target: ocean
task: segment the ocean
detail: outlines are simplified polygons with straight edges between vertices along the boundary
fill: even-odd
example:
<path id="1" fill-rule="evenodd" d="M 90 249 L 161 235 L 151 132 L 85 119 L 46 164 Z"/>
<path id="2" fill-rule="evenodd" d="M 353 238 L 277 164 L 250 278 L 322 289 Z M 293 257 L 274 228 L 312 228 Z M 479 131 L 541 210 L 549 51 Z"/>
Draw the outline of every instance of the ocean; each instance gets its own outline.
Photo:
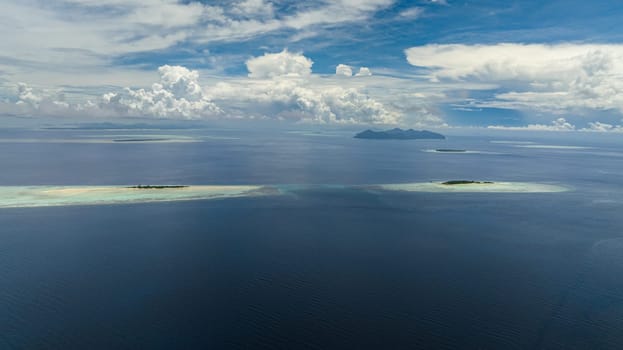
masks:
<path id="1" fill-rule="evenodd" d="M 283 195 L 170 202 L 0 209 L 0 349 L 169 349 L 173 348 L 248 349 L 619 349 L 623 347 L 623 202 L 623 149 L 618 135 L 587 133 L 546 133 L 450 131 L 445 141 L 354 140 L 350 131 L 199 129 L 159 130 L 8 129 L 0 131 L 0 186 L 182 184 L 213 185 L 278 185 L 289 190 Z M 555 183 L 571 190 L 558 193 L 437 193 L 360 190 L 355 185 L 461 180 Z M 438 148 L 465 149 L 463 153 L 437 153 Z"/>

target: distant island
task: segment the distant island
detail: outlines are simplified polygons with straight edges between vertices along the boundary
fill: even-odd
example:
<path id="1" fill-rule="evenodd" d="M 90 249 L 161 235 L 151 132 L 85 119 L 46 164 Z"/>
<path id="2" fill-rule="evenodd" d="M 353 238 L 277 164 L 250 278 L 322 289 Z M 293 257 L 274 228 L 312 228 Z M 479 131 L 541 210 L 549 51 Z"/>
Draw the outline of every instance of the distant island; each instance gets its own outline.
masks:
<path id="1" fill-rule="evenodd" d="M 470 184 L 493 184 L 493 182 L 489 181 L 483 181 L 463 180 L 450 180 L 452 181 L 447 181 L 440 183 L 443 185 L 451 185 Z"/>
<path id="2" fill-rule="evenodd" d="M 131 186 L 127 188 L 140 189 L 162 189 L 181 188 L 185 188 L 190 186 L 184 185 L 138 185 L 136 186 Z"/>
<path id="3" fill-rule="evenodd" d="M 134 139 L 114 139 L 113 142 L 155 142 L 168 141 L 171 139 L 161 138 L 136 138 Z"/>
<path id="4" fill-rule="evenodd" d="M 393 129 L 384 131 L 374 131 L 369 129 L 359 133 L 354 136 L 354 138 L 365 139 L 395 139 L 399 140 L 420 139 L 445 139 L 445 136 L 438 133 L 433 132 L 425 130 L 420 131 L 412 129 L 405 130 L 398 128 Z"/>
<path id="5" fill-rule="evenodd" d="M 460 153 L 467 152 L 467 150 L 463 149 L 436 149 L 435 152 L 439 152 L 454 153 Z"/>

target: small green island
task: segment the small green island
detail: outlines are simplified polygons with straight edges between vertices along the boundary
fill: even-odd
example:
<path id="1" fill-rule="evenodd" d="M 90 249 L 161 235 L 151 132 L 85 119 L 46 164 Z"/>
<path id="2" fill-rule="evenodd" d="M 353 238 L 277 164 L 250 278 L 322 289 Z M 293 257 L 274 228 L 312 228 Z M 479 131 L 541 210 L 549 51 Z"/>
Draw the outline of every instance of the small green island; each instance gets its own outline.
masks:
<path id="1" fill-rule="evenodd" d="M 455 153 L 463 153 L 468 151 L 464 149 L 463 149 L 435 149 L 435 152 Z"/>
<path id="2" fill-rule="evenodd" d="M 488 181 L 483 181 L 463 180 L 449 180 L 451 181 L 447 181 L 440 183 L 443 185 L 454 185 L 473 184 L 494 184 L 494 182 Z"/>
<path id="3" fill-rule="evenodd" d="M 164 138 L 133 138 L 131 139 L 114 139 L 113 142 L 123 143 L 124 142 L 130 143 L 133 142 L 159 142 L 170 141 L 170 139 Z"/>
<path id="4" fill-rule="evenodd" d="M 138 189 L 173 189 L 186 188 L 190 186 L 186 185 L 140 185 L 139 183 L 139 185 L 127 187 L 127 188 Z"/>

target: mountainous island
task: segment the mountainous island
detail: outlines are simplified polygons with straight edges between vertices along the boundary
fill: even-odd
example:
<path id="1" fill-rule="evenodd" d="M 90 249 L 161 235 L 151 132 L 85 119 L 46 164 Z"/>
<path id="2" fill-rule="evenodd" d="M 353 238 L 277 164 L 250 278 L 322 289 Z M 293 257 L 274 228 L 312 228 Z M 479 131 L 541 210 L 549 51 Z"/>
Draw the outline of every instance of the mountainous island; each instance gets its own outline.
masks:
<path id="1" fill-rule="evenodd" d="M 388 130 L 384 131 L 374 131 L 369 129 L 359 133 L 354 136 L 354 138 L 365 139 L 393 139 L 400 140 L 423 139 L 445 139 L 445 136 L 441 134 L 425 130 L 420 130 L 422 131 L 411 129 L 405 130 L 398 128 Z"/>

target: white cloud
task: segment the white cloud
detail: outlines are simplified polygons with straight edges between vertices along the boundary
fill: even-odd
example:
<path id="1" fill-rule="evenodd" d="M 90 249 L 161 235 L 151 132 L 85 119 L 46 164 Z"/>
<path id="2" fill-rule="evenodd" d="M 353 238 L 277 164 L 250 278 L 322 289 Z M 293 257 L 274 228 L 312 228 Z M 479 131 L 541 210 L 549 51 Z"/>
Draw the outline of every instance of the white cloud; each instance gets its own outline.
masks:
<path id="1" fill-rule="evenodd" d="M 347 123 L 396 124 L 400 122 L 400 113 L 390 110 L 381 103 L 358 91 L 352 88 L 347 89 L 336 87 L 324 92 L 320 93 L 321 98 L 320 103 L 329 107 L 328 113 L 324 115 L 322 121 L 335 121 Z"/>
<path id="2" fill-rule="evenodd" d="M 210 95 L 231 117 L 245 117 L 249 118 L 290 120 L 326 124 L 396 124 L 402 122 L 402 113 L 392 108 L 354 87 L 343 86 L 348 80 L 317 76 L 313 75 L 306 77 L 293 77 L 285 75 L 261 79 L 231 80 L 219 83 L 207 89 Z"/>
<path id="3" fill-rule="evenodd" d="M 318 25 L 336 24 L 341 23 L 359 21 L 367 19 L 373 13 L 394 3 L 394 0 L 337 0 L 325 2 L 326 5 L 317 8 L 304 11 L 288 17 L 284 20 L 283 24 L 287 27 L 297 29 Z"/>
<path id="4" fill-rule="evenodd" d="M 7 98 L 0 98 L 0 114 L 24 116 L 40 115 L 47 116 L 64 116 L 73 113 L 72 106 L 65 100 L 65 96 L 62 91 L 55 89 L 45 89 L 28 85 L 23 83 L 12 84 L 1 86 L 0 91 L 5 90 L 2 94 Z"/>
<path id="5" fill-rule="evenodd" d="M 326 85 L 322 80 L 326 78 L 315 77 L 311 79 L 293 79 L 289 78 L 256 80 L 251 82 L 245 81 L 237 81 L 221 82 L 208 89 L 209 93 L 218 104 L 228 111 L 229 116 L 265 119 L 275 119 L 299 121 L 324 124 L 395 124 L 401 121 L 402 114 L 386 106 L 382 103 L 352 87 L 343 87 L 336 85 Z"/>
<path id="6" fill-rule="evenodd" d="M 24 83 L 18 83 L 16 87 L 17 91 L 17 101 L 14 103 L 18 106 L 23 107 L 27 110 L 43 110 L 47 112 L 53 112 L 62 111 L 68 108 L 69 104 L 65 100 L 65 96 L 61 91 L 55 90 L 36 89 Z"/>
<path id="7" fill-rule="evenodd" d="M 436 45 L 414 47 L 406 50 L 407 60 L 411 65 L 429 68 L 430 81 L 454 80 L 455 81 L 495 83 L 501 89 L 509 92 L 495 94 L 494 100 L 480 101 L 479 107 L 492 107 L 518 109 L 536 109 L 544 111 L 560 113 L 570 110 L 617 110 L 623 113 L 623 45 L 559 44 L 555 45 L 525 44 L 464 45 Z"/>
<path id="8" fill-rule="evenodd" d="M 279 53 L 268 53 L 261 56 L 249 59 L 246 63 L 250 78 L 263 79 L 255 84 L 247 82 L 237 86 L 231 84 L 223 83 L 210 90 L 217 100 L 220 98 L 224 104 L 246 104 L 247 109 L 253 109 L 252 105 L 258 105 L 263 111 L 260 116 L 269 118 L 273 116 L 283 119 L 291 119 L 321 123 L 354 123 L 395 124 L 400 122 L 401 113 L 386 106 L 355 88 L 336 85 L 325 86 L 319 79 L 311 74 L 312 61 L 300 53 L 292 53 L 284 50 Z M 352 77 L 352 67 L 340 63 L 336 69 L 336 75 Z"/>
<path id="9" fill-rule="evenodd" d="M 511 130 L 542 131 L 572 131 L 576 130 L 576 127 L 568 122 L 567 122 L 565 118 L 559 118 L 552 121 L 550 125 L 538 124 L 530 124 L 526 126 L 513 127 L 505 126 L 488 126 L 489 129 L 506 130 Z"/>
<path id="10" fill-rule="evenodd" d="M 349 77 L 353 76 L 353 67 L 348 65 L 343 64 L 339 64 L 336 68 L 336 76 L 340 76 Z M 367 76 L 371 76 L 372 74 L 371 70 L 367 67 L 360 67 L 358 72 L 354 76 L 360 77 Z"/>
<path id="11" fill-rule="evenodd" d="M 282 52 L 276 53 L 266 53 L 262 56 L 251 58 L 246 63 L 250 78 L 270 78 L 286 76 L 293 77 L 304 77 L 310 75 L 313 62 L 308 58 L 299 53 L 291 53 L 284 49 Z"/>
<path id="12" fill-rule="evenodd" d="M 33 88 L 24 83 L 19 83 L 17 86 L 17 94 L 18 100 L 15 104 L 25 104 L 34 107 L 38 107 L 39 103 L 44 99 L 39 95 L 33 92 Z"/>
<path id="13" fill-rule="evenodd" d="M 310 35 L 321 32 L 313 29 L 329 26 L 334 30 L 339 25 L 366 20 L 377 11 L 391 5 L 394 0 L 346 0 L 309 2 L 287 15 L 277 16 L 275 7 L 279 2 L 264 0 L 234 0 L 211 2 L 166 0 L 126 1 L 65 0 L 51 3 L 43 0 L 21 1 L 10 0 L 3 2 L 0 17 L 0 28 L 4 36 L 0 43 L 0 50 L 10 61 L 0 62 L 0 70 L 8 70 L 17 75 L 37 65 L 39 70 L 44 71 L 51 68 L 69 71 L 89 67 L 102 67 L 108 65 L 112 59 L 134 53 L 168 49 L 177 44 L 184 42 L 191 45 L 225 41 L 229 42 L 248 39 L 277 31 L 304 32 Z"/>
<path id="14" fill-rule="evenodd" d="M 247 60 L 249 77 L 221 78 L 219 82 L 212 84 L 200 84 L 199 72 L 180 66 L 162 66 L 158 69 L 159 81 L 148 88 L 130 88 L 105 93 L 99 99 L 70 104 L 65 102 L 62 94 L 43 93 L 25 85 L 16 86 L 12 101 L 0 103 L 0 110 L 27 115 L 70 115 L 87 114 L 91 116 L 135 116 L 190 119 L 234 118 L 255 119 L 273 119 L 326 124 L 398 124 L 404 121 L 402 114 L 393 103 L 385 104 L 365 91 L 366 84 L 359 79 L 340 79 L 332 76 L 316 75 L 311 72 L 312 61 L 300 53 L 291 53 L 285 50 L 279 53 L 270 53 Z M 432 117 L 423 113 L 422 119 Z"/>
<path id="15" fill-rule="evenodd" d="M 149 66 L 166 57 L 176 57 L 172 64 L 202 68 L 208 75 L 222 75 L 234 65 L 240 65 L 248 55 L 243 48 L 264 45 L 274 46 L 278 41 L 292 43 L 295 37 L 305 40 L 325 34 L 329 29 L 336 38 L 345 33 L 344 26 L 371 19 L 376 12 L 392 5 L 395 0 L 350 0 L 294 2 L 285 2 L 278 0 L 224 0 L 220 1 L 136 0 L 64 0 L 58 1 L 28 0 L 7 0 L 2 2 L 0 14 L 0 72 L 7 86 L 21 81 L 51 89 L 70 86 L 74 94 L 82 94 L 82 98 L 93 98 L 95 89 L 111 91 L 116 87 L 131 86 L 147 86 L 157 78 L 155 72 L 146 70 L 145 65 Z M 252 40 L 263 36 L 268 38 L 260 43 L 237 47 L 219 57 L 203 53 L 208 46 Z M 280 75 L 279 71 L 264 71 L 259 67 L 249 74 L 260 77 L 264 74 Z M 283 69 L 290 74 L 304 74 L 307 63 L 302 62 L 302 70 Z M 15 106 L 4 105 L 5 110 L 13 110 Z"/>
<path id="16" fill-rule="evenodd" d="M 199 73 L 180 66 L 170 66 L 166 65 L 159 68 L 160 82 L 152 85 L 151 89 L 133 89 L 127 88 L 121 93 L 108 93 L 103 96 L 97 107 L 103 111 L 113 111 L 120 116 L 152 116 L 166 118 L 198 119 L 220 115 L 223 111 L 206 96 L 198 82 Z M 90 109 L 94 108 L 94 104 L 88 104 L 85 108 Z"/>
<path id="17" fill-rule="evenodd" d="M 419 17 L 424 12 L 423 8 L 417 7 L 413 7 L 408 9 L 407 9 L 400 12 L 399 16 L 403 18 L 410 19 L 415 19 Z"/>
<path id="18" fill-rule="evenodd" d="M 578 128 L 574 125 L 570 123 L 564 118 L 558 118 L 547 125 L 543 124 L 530 124 L 526 126 L 500 126 L 496 125 L 488 126 L 489 129 L 504 130 L 527 131 L 569 131 L 592 132 L 610 132 L 623 133 L 623 125 L 615 125 L 604 123 L 598 121 L 594 122 L 589 122 L 587 127 L 583 128 Z"/>
<path id="19" fill-rule="evenodd" d="M 126 3 L 124 7 L 128 8 L 130 11 L 124 21 L 134 24 L 155 26 L 168 29 L 179 27 L 191 26 L 197 23 L 201 18 L 205 7 L 199 3 L 193 2 L 182 4 L 174 2 L 160 1 L 137 3 L 132 6 L 132 1 Z"/>
<path id="20" fill-rule="evenodd" d="M 272 3 L 264 0 L 245 0 L 234 5 L 231 11 L 234 14 L 244 16 L 250 18 L 270 18 L 274 17 L 274 8 Z"/>
<path id="21" fill-rule="evenodd" d="M 613 69 L 623 69 L 623 62 L 618 62 L 623 56 L 623 45 L 588 45 L 564 44 L 554 45 L 532 44 L 517 44 L 503 43 L 491 45 L 466 45 L 458 44 L 442 45 L 434 44 L 410 48 L 406 50 L 407 60 L 411 65 L 427 67 L 432 69 L 432 76 L 439 78 L 461 79 L 470 77 L 485 80 L 514 80 L 544 82 L 563 80 L 573 80 L 583 73 L 589 76 Z"/>
<path id="22" fill-rule="evenodd" d="M 198 82 L 199 75 L 197 71 L 190 70 L 184 67 L 164 65 L 164 66 L 159 67 L 158 71 L 161 77 L 162 88 L 171 91 L 174 95 L 191 101 L 195 101 L 203 98 L 201 87 Z"/>
<path id="23" fill-rule="evenodd" d="M 362 67 L 361 66 L 356 76 L 371 76 L 372 74 L 371 70 L 367 67 Z"/>
<path id="24" fill-rule="evenodd" d="M 336 68 L 336 70 L 335 74 L 338 76 L 343 76 L 350 77 L 353 75 L 352 68 L 348 65 L 343 64 L 339 64 Z"/>
<path id="25" fill-rule="evenodd" d="M 603 132 L 623 132 L 623 126 L 621 125 L 614 125 L 605 123 L 597 122 L 590 122 L 588 123 L 588 127 L 586 128 L 581 129 L 581 131 Z"/>

